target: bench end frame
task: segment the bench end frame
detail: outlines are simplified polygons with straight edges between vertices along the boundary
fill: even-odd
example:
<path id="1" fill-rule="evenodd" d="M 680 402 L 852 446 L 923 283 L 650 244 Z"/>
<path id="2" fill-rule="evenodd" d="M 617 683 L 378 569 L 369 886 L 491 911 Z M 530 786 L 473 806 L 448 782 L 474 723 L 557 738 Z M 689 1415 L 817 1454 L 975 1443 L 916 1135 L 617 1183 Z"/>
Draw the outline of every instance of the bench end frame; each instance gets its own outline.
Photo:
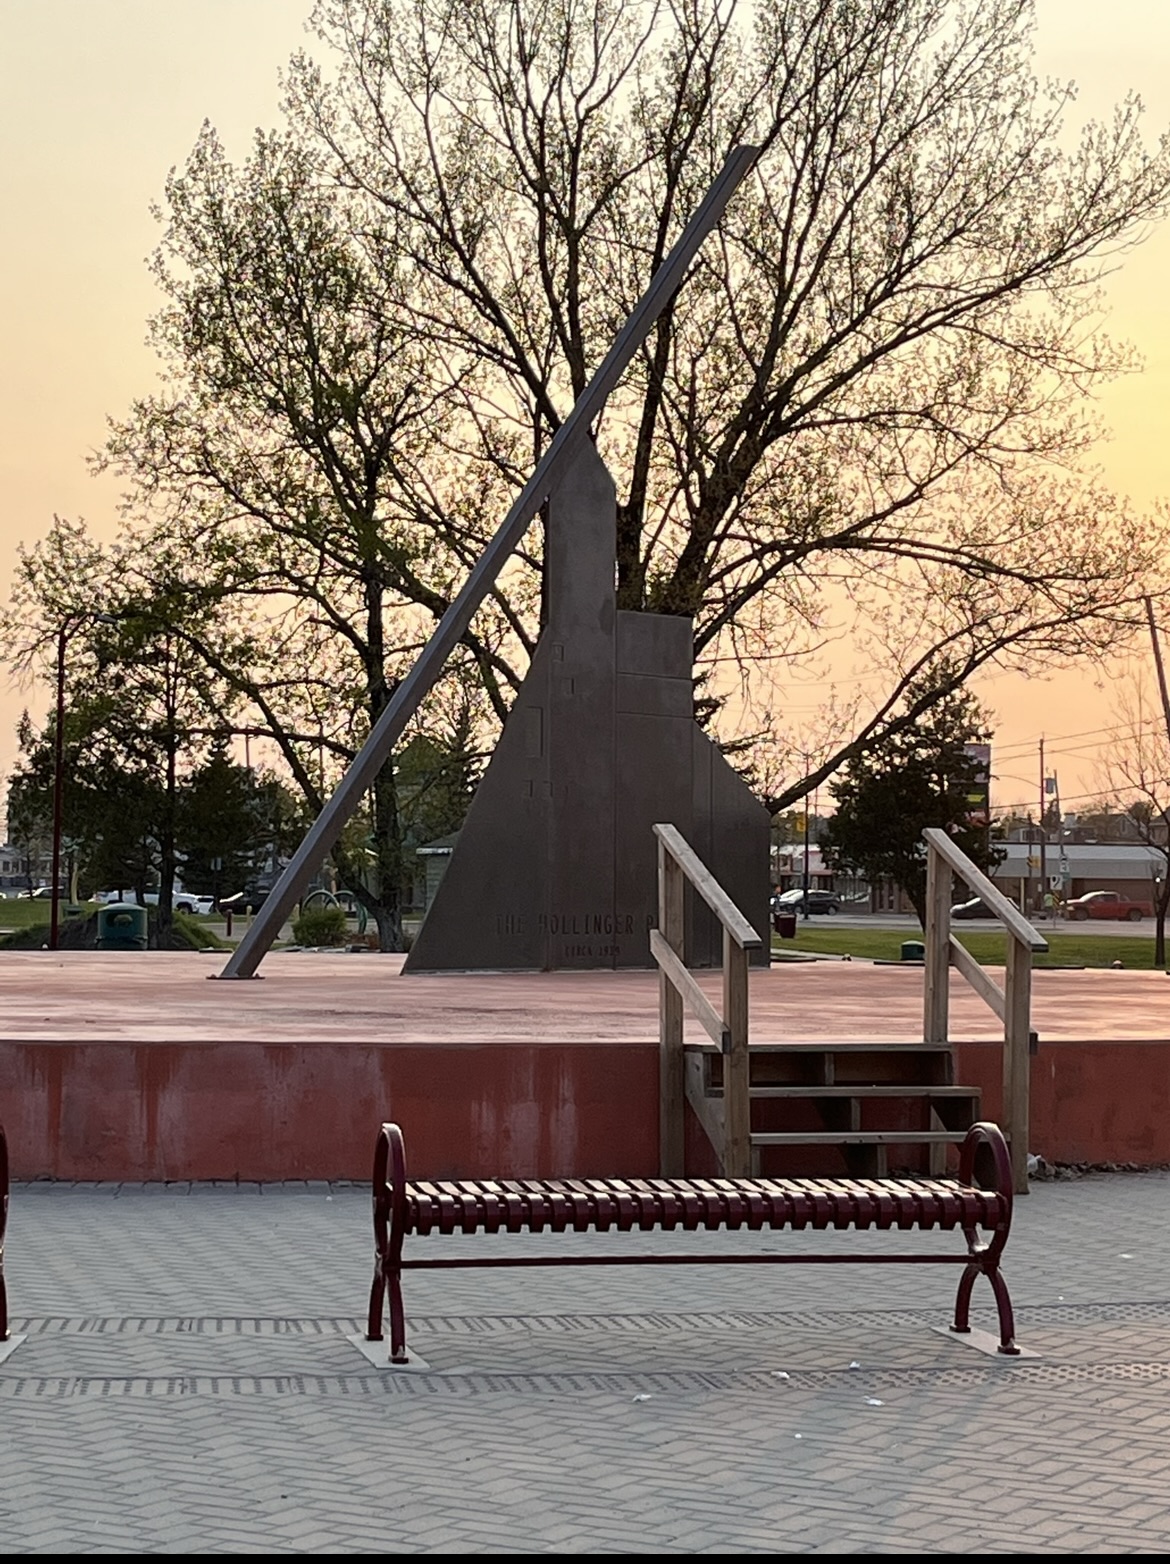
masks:
<path id="1" fill-rule="evenodd" d="M 366 1340 L 381 1341 L 383 1308 L 388 1289 L 391 1332 L 390 1362 L 404 1365 L 410 1362 L 405 1343 L 405 1318 L 401 1287 L 401 1254 L 404 1232 L 406 1197 L 405 1149 L 402 1131 L 396 1123 L 382 1123 L 376 1142 L 372 1184 L 375 1243 L 375 1267 L 369 1305 Z"/>

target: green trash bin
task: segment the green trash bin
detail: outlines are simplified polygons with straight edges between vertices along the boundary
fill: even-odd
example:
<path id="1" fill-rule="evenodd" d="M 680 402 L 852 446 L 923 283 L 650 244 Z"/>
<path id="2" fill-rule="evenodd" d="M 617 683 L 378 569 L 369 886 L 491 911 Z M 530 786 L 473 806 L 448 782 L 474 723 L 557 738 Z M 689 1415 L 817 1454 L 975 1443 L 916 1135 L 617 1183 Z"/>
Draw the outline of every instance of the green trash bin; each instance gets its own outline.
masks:
<path id="1" fill-rule="evenodd" d="M 148 942 L 148 909 L 135 903 L 110 903 L 99 908 L 97 918 L 97 948 L 105 950 L 146 950 Z"/>
<path id="2" fill-rule="evenodd" d="M 925 947 L 922 941 L 906 941 L 901 943 L 901 961 L 920 961 L 925 959 Z"/>

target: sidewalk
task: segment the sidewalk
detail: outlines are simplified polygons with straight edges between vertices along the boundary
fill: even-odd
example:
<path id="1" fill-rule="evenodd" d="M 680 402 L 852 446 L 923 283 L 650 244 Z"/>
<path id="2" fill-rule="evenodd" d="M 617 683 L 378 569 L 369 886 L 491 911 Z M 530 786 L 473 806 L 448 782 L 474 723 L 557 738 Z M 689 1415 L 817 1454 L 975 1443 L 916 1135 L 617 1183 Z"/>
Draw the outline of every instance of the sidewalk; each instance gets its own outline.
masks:
<path id="1" fill-rule="evenodd" d="M 1005 1262 L 1022 1344 L 1040 1357 L 1000 1361 L 930 1328 L 946 1324 L 958 1270 L 910 1267 L 647 1267 L 407 1274 L 410 1344 L 431 1366 L 426 1373 L 379 1372 L 346 1338 L 362 1329 L 373 1252 L 367 1188 L 348 1185 L 15 1185 L 6 1265 L 14 1330 L 28 1336 L 0 1367 L 0 1552 L 259 1553 L 853 1553 L 1159 1553 L 1170 1544 L 1170 1175 L 1146 1172 L 1036 1185 L 1020 1203 Z M 588 1235 L 577 1243 L 621 1252 L 690 1235 Z M 708 1245 L 805 1243 L 805 1235 L 701 1235 Z M 987 1295 L 977 1288 L 978 1326 L 991 1327 Z M 509 1254 L 540 1236 L 504 1239 Z"/>

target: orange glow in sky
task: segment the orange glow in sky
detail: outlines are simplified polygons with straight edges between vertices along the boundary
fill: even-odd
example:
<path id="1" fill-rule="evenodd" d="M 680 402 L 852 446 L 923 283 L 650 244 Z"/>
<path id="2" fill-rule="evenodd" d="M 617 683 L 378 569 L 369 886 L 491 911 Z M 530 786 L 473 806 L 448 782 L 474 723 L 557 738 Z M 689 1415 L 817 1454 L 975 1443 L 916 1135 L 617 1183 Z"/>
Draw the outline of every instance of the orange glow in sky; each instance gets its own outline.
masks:
<path id="1" fill-rule="evenodd" d="M 145 263 L 159 233 L 149 211 L 171 166 L 183 164 L 205 117 L 219 129 L 230 157 L 243 159 L 253 128 L 277 122 L 280 67 L 305 42 L 306 0 L 0 0 L 6 70 L 0 102 L 0 209 L 4 214 L 4 242 L 0 249 L 0 333 L 5 355 L 0 387 L 0 592 L 7 596 L 15 545 L 42 536 L 55 514 L 86 517 L 99 537 L 113 537 L 117 523 L 117 481 L 88 475 L 85 456 L 103 443 L 106 415 L 122 415 L 133 397 L 151 389 L 157 369 L 144 340 L 146 319 L 158 303 Z M 1114 435 L 1098 452 L 1105 479 L 1143 508 L 1170 497 L 1170 287 L 1170 229 L 1163 228 L 1127 259 L 1108 289 L 1111 334 L 1137 346 L 1145 369 L 1102 393 L 1101 408 Z M 1039 73 L 1078 81 L 1084 117 L 1103 117 L 1129 88 L 1145 100 L 1150 141 L 1170 125 L 1170 0 L 1037 0 Z M 1096 761 L 1117 719 L 1115 693 L 1090 670 L 1037 681 L 1017 676 L 984 682 L 977 691 L 996 711 L 993 803 L 1034 802 L 1038 791 L 1038 740 L 1043 734 L 1065 805 L 1098 788 Z M 25 704 L 39 721 L 52 700 L 48 687 L 21 690 L 0 679 L 0 781 L 16 755 L 13 727 Z"/>

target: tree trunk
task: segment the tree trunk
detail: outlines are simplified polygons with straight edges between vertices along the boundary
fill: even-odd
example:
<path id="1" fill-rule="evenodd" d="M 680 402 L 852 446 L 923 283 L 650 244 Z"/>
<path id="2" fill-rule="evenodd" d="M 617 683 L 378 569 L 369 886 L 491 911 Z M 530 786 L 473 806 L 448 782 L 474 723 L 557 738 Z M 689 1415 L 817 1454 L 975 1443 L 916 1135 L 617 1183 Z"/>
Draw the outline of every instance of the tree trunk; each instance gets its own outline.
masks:
<path id="1" fill-rule="evenodd" d="M 373 786 L 373 846 L 375 855 L 377 894 L 371 909 L 377 923 L 379 938 L 379 950 L 383 952 L 398 952 L 404 949 L 401 909 L 401 895 L 403 858 L 401 823 L 398 805 L 398 795 L 392 763 L 382 768 Z"/>
<path id="2" fill-rule="evenodd" d="M 378 932 L 378 949 L 383 953 L 401 951 L 404 945 L 400 911 L 398 907 L 388 908 L 380 900 L 374 907 L 373 912 Z"/>
<path id="3" fill-rule="evenodd" d="M 165 640 L 166 662 L 166 728 L 164 739 L 166 750 L 165 790 L 161 826 L 159 833 L 160 879 L 156 932 L 156 945 L 159 950 L 169 950 L 172 944 L 173 930 L 173 900 L 176 863 L 175 834 L 177 791 L 177 758 L 178 744 L 177 721 L 177 677 L 171 657 L 170 637 Z"/>
<path id="4" fill-rule="evenodd" d="M 366 885 L 367 875 L 359 872 L 359 879 L 368 892 L 360 898 L 377 923 L 380 952 L 397 952 L 403 949 L 401 917 L 402 835 L 393 757 L 376 774 L 370 793 L 371 812 L 372 888 Z M 364 582 L 367 640 L 366 666 L 371 729 L 376 725 L 392 694 L 386 679 L 383 585 L 377 569 L 368 569 Z"/>

